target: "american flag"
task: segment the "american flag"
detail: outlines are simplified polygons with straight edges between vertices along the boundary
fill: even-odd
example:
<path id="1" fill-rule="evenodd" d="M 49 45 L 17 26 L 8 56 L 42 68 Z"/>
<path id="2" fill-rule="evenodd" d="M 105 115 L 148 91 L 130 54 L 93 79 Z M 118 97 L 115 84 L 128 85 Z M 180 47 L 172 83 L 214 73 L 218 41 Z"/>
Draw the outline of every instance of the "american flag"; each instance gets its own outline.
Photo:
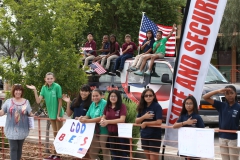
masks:
<path id="1" fill-rule="evenodd" d="M 90 64 L 90 67 L 100 75 L 105 73 L 107 71 L 97 62 Z"/>
<path id="2" fill-rule="evenodd" d="M 77 153 L 85 155 L 87 153 L 87 149 L 83 148 L 79 148 L 77 152 Z"/>
<path id="3" fill-rule="evenodd" d="M 156 24 L 152 21 L 146 16 L 144 14 L 142 21 L 142 23 L 140 27 L 139 38 L 139 42 L 140 46 L 142 43 L 146 38 L 146 33 L 148 30 L 152 30 L 154 34 L 154 37 L 156 37 L 156 34 L 158 30 L 162 31 L 163 33 L 163 37 L 167 37 L 171 31 L 172 30 L 172 26 L 165 26 L 157 24 Z M 176 38 L 176 32 L 173 32 L 172 36 L 169 38 L 166 44 L 166 54 L 165 56 L 171 57 L 175 56 Z"/>

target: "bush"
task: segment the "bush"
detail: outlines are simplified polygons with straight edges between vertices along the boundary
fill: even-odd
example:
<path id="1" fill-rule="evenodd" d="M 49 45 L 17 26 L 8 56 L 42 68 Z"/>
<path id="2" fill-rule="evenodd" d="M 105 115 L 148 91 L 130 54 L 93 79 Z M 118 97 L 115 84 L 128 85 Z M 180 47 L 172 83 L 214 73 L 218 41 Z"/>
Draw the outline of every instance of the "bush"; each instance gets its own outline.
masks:
<path id="1" fill-rule="evenodd" d="M 123 99 L 123 103 L 126 105 L 127 109 L 126 123 L 135 123 L 135 121 L 137 114 L 136 110 L 137 104 L 135 102 L 128 100 L 130 99 L 124 98 Z M 139 132 L 140 133 L 139 127 L 133 126 L 132 136 L 133 138 L 132 142 L 133 146 L 132 149 L 134 152 L 137 148 L 137 146 L 136 145 L 139 139 L 138 139 L 140 136 Z"/>

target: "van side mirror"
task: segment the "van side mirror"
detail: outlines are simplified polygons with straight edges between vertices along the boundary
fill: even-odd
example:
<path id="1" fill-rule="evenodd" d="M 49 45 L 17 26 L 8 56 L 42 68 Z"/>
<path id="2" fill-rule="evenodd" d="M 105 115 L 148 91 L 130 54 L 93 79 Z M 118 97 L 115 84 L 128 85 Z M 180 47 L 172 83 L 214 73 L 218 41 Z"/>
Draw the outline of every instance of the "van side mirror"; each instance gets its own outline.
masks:
<path id="1" fill-rule="evenodd" d="M 172 83 L 172 80 L 169 79 L 169 74 L 163 74 L 161 80 L 163 83 Z"/>

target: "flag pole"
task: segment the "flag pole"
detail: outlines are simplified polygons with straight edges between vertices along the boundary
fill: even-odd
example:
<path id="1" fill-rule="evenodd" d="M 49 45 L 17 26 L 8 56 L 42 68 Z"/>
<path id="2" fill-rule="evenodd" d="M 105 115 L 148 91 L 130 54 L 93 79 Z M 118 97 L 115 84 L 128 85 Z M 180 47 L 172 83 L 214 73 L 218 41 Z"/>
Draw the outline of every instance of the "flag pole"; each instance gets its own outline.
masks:
<path id="1" fill-rule="evenodd" d="M 144 16 L 146 12 L 142 12 L 142 17 L 140 26 L 139 31 L 140 34 L 141 29 Z M 139 55 L 141 48 L 139 43 L 138 51 L 138 55 Z"/>

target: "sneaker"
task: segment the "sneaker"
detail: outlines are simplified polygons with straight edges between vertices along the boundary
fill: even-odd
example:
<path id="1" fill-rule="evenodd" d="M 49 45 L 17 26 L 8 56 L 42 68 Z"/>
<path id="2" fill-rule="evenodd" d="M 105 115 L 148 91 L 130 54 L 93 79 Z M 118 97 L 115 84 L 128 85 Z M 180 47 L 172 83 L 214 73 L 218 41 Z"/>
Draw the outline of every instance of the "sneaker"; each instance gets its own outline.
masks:
<path id="1" fill-rule="evenodd" d="M 139 69 L 135 67 L 130 67 L 131 70 L 136 71 Z"/>
<path id="2" fill-rule="evenodd" d="M 92 74 L 93 71 L 92 70 L 88 70 L 86 71 L 85 72 L 85 73 L 90 74 Z"/>
<path id="3" fill-rule="evenodd" d="M 42 159 L 44 160 L 54 160 L 52 159 L 56 156 L 55 155 L 51 155 L 45 158 Z"/>
<path id="4" fill-rule="evenodd" d="M 54 155 L 53 160 L 61 160 L 60 156 L 55 156 Z"/>
<path id="5" fill-rule="evenodd" d="M 107 74 L 114 76 L 116 76 L 116 73 L 114 72 L 110 72 Z"/>
<path id="6" fill-rule="evenodd" d="M 144 74 L 149 75 L 152 73 L 148 70 L 145 72 L 144 73 Z"/>
<path id="7" fill-rule="evenodd" d="M 123 69 L 119 69 L 115 71 L 118 72 L 120 72 L 118 73 L 122 72 Z"/>
<path id="8" fill-rule="evenodd" d="M 143 76 L 144 73 L 142 71 L 139 70 L 133 73 L 136 75 Z"/>

